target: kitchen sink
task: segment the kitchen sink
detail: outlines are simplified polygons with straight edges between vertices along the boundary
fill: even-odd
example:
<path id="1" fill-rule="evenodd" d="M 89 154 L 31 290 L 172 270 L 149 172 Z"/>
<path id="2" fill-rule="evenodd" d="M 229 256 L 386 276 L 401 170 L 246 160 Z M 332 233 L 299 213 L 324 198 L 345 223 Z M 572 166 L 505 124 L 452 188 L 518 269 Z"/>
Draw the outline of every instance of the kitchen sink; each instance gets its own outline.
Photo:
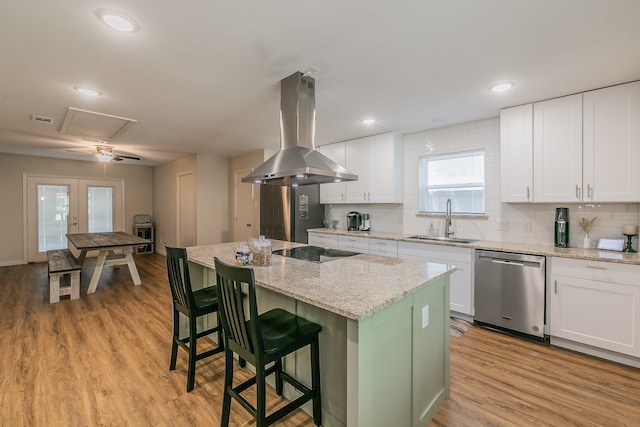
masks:
<path id="1" fill-rule="evenodd" d="M 420 235 L 415 235 L 408 238 L 411 239 L 421 240 L 428 241 L 447 242 L 458 243 L 471 243 L 476 242 L 479 240 L 461 238 L 451 237 L 436 237 Z"/>

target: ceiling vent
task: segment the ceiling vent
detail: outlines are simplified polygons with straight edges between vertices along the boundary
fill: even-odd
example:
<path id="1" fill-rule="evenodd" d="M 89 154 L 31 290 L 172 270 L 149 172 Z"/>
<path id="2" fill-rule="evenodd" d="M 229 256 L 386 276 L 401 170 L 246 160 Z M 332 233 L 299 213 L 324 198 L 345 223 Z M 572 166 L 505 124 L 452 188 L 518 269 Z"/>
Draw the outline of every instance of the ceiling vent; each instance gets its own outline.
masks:
<path id="1" fill-rule="evenodd" d="M 60 133 L 73 135 L 105 141 L 114 139 L 129 127 L 137 122 L 136 120 L 102 113 L 95 112 L 69 107 L 66 114 L 60 129 Z"/>
<path id="2" fill-rule="evenodd" d="M 33 115 L 31 116 L 33 121 L 38 123 L 49 124 L 51 125 L 54 124 L 55 119 L 50 117 L 35 115 Z"/>

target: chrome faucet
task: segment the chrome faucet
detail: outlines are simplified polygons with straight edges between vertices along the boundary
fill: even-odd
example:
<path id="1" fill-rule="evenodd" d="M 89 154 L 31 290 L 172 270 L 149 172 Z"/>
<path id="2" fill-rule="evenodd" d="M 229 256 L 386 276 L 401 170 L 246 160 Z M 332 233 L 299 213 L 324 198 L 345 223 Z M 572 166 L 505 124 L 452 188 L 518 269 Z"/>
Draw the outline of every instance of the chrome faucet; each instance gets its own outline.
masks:
<path id="1" fill-rule="evenodd" d="M 455 233 L 451 230 L 452 222 L 452 216 L 451 199 L 449 198 L 446 203 L 445 225 L 444 236 L 446 238 L 450 237 Z"/>

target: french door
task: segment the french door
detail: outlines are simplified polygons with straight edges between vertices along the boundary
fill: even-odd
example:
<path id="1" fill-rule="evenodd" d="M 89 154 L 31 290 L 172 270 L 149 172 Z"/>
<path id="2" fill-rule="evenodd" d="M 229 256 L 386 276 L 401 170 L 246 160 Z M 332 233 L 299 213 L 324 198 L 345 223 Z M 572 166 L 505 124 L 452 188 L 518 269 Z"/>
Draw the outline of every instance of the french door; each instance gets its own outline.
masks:
<path id="1" fill-rule="evenodd" d="M 66 237 L 67 233 L 122 231 L 124 226 L 123 211 L 123 182 L 119 180 L 93 180 L 56 177 L 26 176 L 26 198 L 27 202 L 26 217 L 27 231 L 26 236 L 27 262 L 41 262 L 46 260 L 46 250 L 68 248 L 68 243 Z"/>

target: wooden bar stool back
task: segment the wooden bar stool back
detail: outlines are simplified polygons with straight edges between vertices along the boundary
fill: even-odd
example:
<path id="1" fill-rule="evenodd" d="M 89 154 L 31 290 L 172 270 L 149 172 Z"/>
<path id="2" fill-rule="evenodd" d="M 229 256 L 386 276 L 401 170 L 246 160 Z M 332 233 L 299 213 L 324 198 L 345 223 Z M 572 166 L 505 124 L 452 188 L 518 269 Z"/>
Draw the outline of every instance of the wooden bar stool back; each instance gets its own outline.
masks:
<path id="1" fill-rule="evenodd" d="M 215 257 L 215 266 L 220 316 L 223 329 L 225 356 L 225 379 L 221 426 L 228 427 L 231 407 L 231 398 L 236 399 L 256 420 L 257 427 L 269 426 L 309 401 L 313 400 L 313 418 L 316 425 L 322 425 L 320 384 L 319 341 L 320 325 L 278 308 L 259 314 L 257 308 L 254 273 L 253 269 L 226 264 Z M 311 388 L 305 385 L 282 369 L 282 357 L 310 345 L 312 380 Z M 266 377 L 275 373 L 276 394 L 282 396 L 284 380 L 303 394 L 271 414 L 266 415 Z M 233 388 L 233 352 L 256 368 L 255 376 Z M 243 397 L 241 393 L 256 384 L 256 403 L 255 407 Z M 248 295 L 248 314 L 243 303 L 244 295 Z"/>
<path id="2" fill-rule="evenodd" d="M 178 346 L 182 348 L 188 352 L 187 393 L 194 389 L 195 375 L 195 362 L 223 351 L 222 328 L 218 317 L 216 326 L 197 332 L 197 318 L 212 313 L 218 312 L 218 304 L 216 286 L 207 287 L 193 292 L 189 273 L 186 249 L 166 246 L 166 256 L 168 279 L 172 295 L 173 317 L 173 328 L 170 370 L 175 370 Z M 215 332 L 218 332 L 218 347 L 197 354 L 197 340 Z M 179 322 L 180 312 L 188 318 L 189 337 L 185 338 L 179 338 Z"/>

